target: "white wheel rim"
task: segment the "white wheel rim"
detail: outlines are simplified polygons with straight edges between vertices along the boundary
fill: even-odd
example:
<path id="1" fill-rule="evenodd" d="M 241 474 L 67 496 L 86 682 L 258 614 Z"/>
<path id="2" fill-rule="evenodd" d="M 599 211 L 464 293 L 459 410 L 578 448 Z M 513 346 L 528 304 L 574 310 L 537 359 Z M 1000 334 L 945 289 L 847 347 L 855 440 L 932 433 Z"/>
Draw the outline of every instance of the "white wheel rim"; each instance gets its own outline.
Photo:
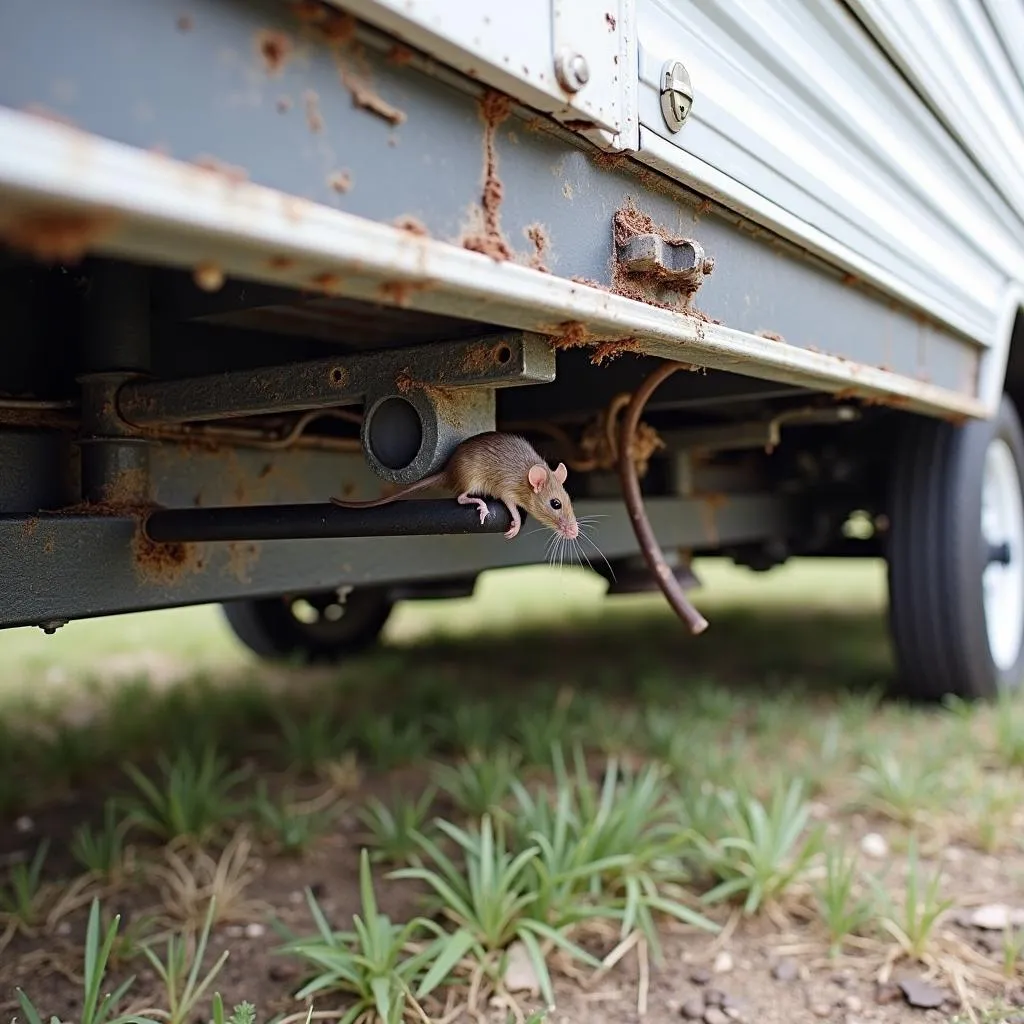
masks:
<path id="1" fill-rule="evenodd" d="M 985 556 L 988 560 L 988 551 L 999 545 L 1007 545 L 1008 561 L 989 560 L 983 570 L 982 578 L 984 609 L 989 646 L 993 661 L 1000 670 L 1006 671 L 1016 663 L 1024 636 L 1024 505 L 1022 501 L 1020 480 L 1012 451 L 1004 440 L 996 438 L 989 444 L 985 458 L 982 495 L 982 534 L 985 544 Z"/>

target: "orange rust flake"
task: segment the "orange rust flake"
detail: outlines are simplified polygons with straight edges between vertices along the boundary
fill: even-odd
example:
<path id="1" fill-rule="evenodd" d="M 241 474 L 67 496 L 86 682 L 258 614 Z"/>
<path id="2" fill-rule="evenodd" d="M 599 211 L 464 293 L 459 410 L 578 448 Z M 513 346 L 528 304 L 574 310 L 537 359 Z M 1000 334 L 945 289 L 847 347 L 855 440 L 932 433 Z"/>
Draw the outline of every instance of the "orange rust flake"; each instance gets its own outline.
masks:
<path id="1" fill-rule="evenodd" d="M 533 247 L 534 251 L 530 259 L 530 267 L 545 272 L 550 272 L 545 262 L 550 246 L 550 240 L 547 229 L 542 223 L 535 223 L 527 226 L 523 231 Z"/>
<path id="2" fill-rule="evenodd" d="M 37 212 L 20 215 L 0 226 L 0 238 L 13 248 L 26 252 L 41 260 L 68 263 L 76 263 L 95 245 L 111 232 L 116 225 L 118 219 L 112 214 L 57 212 Z"/>
<path id="3" fill-rule="evenodd" d="M 500 209 L 503 199 L 504 186 L 498 175 L 498 161 L 495 142 L 497 129 L 511 113 L 511 101 L 504 94 L 489 90 L 481 100 L 480 111 L 485 125 L 484 138 L 484 178 L 481 204 L 483 219 L 483 230 L 464 239 L 462 244 L 464 248 L 487 255 L 500 262 L 512 259 L 514 253 L 503 234 L 500 217 Z"/>
<path id="4" fill-rule="evenodd" d="M 405 122 L 407 115 L 402 110 L 380 97 L 369 83 L 349 72 L 343 72 L 342 77 L 343 83 L 350 93 L 355 107 L 366 110 L 380 117 L 393 126 L 399 125 Z"/>
<path id="5" fill-rule="evenodd" d="M 426 290 L 434 286 L 432 282 L 420 281 L 393 281 L 381 283 L 377 288 L 378 295 L 384 300 L 404 308 L 409 305 L 412 297 L 415 293 Z"/>
<path id="6" fill-rule="evenodd" d="M 565 321 L 557 326 L 551 338 L 551 344 L 556 349 L 568 349 L 582 347 L 593 342 L 587 327 L 581 321 Z"/>
<path id="7" fill-rule="evenodd" d="M 346 193 L 352 188 L 353 181 L 351 173 L 347 170 L 338 170 L 329 174 L 327 180 L 328 186 L 334 191 L 341 194 Z"/>
<path id="8" fill-rule="evenodd" d="M 221 289 L 225 282 L 225 275 L 223 270 L 217 263 L 207 261 L 194 268 L 193 278 L 198 288 L 207 292 L 215 292 Z"/>
<path id="9" fill-rule="evenodd" d="M 307 124 L 311 132 L 316 133 L 320 133 L 324 127 L 324 121 L 320 110 L 318 94 L 313 90 L 306 90 L 303 95 Z"/>
<path id="10" fill-rule="evenodd" d="M 342 280 L 340 276 L 331 272 L 323 272 L 314 276 L 310 279 L 310 283 L 318 289 L 329 292 L 340 290 Z"/>
<path id="11" fill-rule="evenodd" d="M 146 535 L 140 520 L 132 539 L 132 553 L 136 571 L 140 578 L 151 583 L 170 584 L 178 581 L 185 573 L 201 571 L 204 565 L 199 557 L 199 550 L 196 545 L 185 543 L 159 543 L 152 540 Z"/>
<path id="12" fill-rule="evenodd" d="M 185 33 L 189 32 L 194 28 L 194 23 L 190 14 L 181 14 L 176 21 L 176 26 L 179 31 Z"/>
<path id="13" fill-rule="evenodd" d="M 640 351 L 640 341 L 634 337 L 627 337 L 599 342 L 596 346 L 590 361 L 594 366 L 599 366 L 616 358 L 623 353 L 631 352 L 636 353 Z"/>
<path id="14" fill-rule="evenodd" d="M 394 226 L 408 233 L 417 237 L 429 237 L 429 232 L 426 226 L 417 218 L 411 215 L 402 215 L 395 219 Z"/>
<path id="15" fill-rule="evenodd" d="M 785 343 L 785 340 L 783 336 L 775 332 L 764 330 L 755 331 L 755 335 L 769 340 L 781 343 Z"/>
<path id="16" fill-rule="evenodd" d="M 257 50 L 262 59 L 267 74 L 273 77 L 279 76 L 282 72 L 293 52 L 293 44 L 291 38 L 285 33 L 279 30 L 269 29 L 262 29 L 257 33 L 256 40 Z"/>
<path id="17" fill-rule="evenodd" d="M 407 47 L 396 43 L 388 51 L 386 59 L 391 63 L 397 66 L 404 66 L 410 64 L 414 58 L 414 52 Z"/>
<path id="18" fill-rule="evenodd" d="M 267 264 L 270 269 L 282 271 L 294 268 L 295 262 L 293 258 L 281 255 L 276 255 L 271 257 L 267 260 Z"/>
<path id="19" fill-rule="evenodd" d="M 196 167 L 221 175 L 233 184 L 239 184 L 245 182 L 248 178 L 248 172 L 239 166 L 230 164 L 210 155 L 202 155 L 194 161 Z"/>

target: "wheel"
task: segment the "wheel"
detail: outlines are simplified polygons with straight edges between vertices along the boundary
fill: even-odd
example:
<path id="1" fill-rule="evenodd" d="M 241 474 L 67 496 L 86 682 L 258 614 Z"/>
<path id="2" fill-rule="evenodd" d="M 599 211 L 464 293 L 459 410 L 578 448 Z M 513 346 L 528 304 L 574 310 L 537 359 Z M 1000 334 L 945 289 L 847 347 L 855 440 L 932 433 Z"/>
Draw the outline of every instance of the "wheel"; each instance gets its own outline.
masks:
<path id="1" fill-rule="evenodd" d="M 890 622 L 899 673 L 899 688 L 906 696 L 934 701 L 951 694 L 968 700 L 991 697 L 1019 687 L 1024 671 L 1024 435 L 1012 400 L 1004 395 L 997 415 L 991 421 L 971 421 L 961 427 L 923 418 L 910 424 L 898 442 L 890 486 L 889 532 L 887 546 Z"/>
<path id="2" fill-rule="evenodd" d="M 224 615 L 235 635 L 256 654 L 268 660 L 296 659 L 308 663 L 331 663 L 368 648 L 376 641 L 392 610 L 393 602 L 387 588 L 341 588 L 320 593 L 228 602 L 221 605 Z"/>

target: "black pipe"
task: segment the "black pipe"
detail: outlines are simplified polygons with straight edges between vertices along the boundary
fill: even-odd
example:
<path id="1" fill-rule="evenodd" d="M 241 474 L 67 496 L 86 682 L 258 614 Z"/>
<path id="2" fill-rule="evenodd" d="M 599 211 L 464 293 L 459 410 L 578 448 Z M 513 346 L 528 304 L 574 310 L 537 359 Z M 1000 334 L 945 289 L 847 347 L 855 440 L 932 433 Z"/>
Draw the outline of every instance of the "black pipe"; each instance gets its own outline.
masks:
<path id="1" fill-rule="evenodd" d="M 460 505 L 454 499 L 400 501 L 373 508 L 345 508 L 329 503 L 282 504 L 242 507 L 191 508 L 158 510 L 149 514 L 144 523 L 145 535 L 154 542 L 262 541 L 271 540 L 450 535 L 503 533 L 511 526 L 509 510 L 500 501 L 487 501 L 490 514 L 481 525 L 477 506 Z"/>

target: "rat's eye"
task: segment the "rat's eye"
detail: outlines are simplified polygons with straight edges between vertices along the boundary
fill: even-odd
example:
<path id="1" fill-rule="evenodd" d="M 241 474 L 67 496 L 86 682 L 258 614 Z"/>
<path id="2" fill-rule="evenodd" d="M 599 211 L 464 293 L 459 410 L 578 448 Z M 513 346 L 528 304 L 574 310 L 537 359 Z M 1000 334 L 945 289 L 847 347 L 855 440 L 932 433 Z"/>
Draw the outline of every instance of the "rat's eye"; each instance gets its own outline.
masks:
<path id="1" fill-rule="evenodd" d="M 556 498 L 552 498 L 550 501 L 550 507 L 555 510 L 558 510 L 562 508 L 562 504 L 560 500 Z"/>

